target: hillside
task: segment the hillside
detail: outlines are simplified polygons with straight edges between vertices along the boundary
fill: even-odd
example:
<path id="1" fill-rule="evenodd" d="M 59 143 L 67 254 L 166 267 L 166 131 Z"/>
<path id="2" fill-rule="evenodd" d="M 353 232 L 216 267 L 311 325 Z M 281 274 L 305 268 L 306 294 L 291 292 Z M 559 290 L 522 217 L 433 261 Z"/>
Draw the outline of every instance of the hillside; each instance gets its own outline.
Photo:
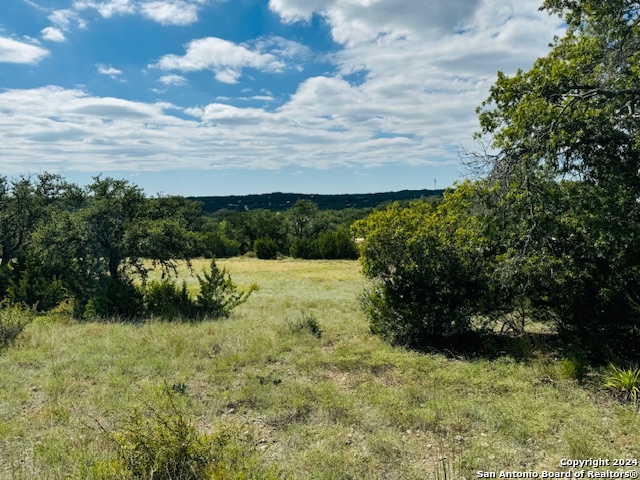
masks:
<path id="1" fill-rule="evenodd" d="M 187 197 L 191 200 L 202 202 L 204 211 L 210 213 L 225 209 L 241 211 L 260 209 L 265 209 L 273 211 L 280 211 L 288 209 L 297 201 L 303 199 L 309 199 L 316 203 L 321 210 L 339 210 L 349 208 L 360 208 L 375 207 L 386 202 L 410 200 L 433 196 L 441 196 L 445 190 L 406 190 L 395 192 L 372 193 L 366 194 L 340 194 L 332 195 L 285 193 L 278 192 L 266 194 L 260 194 L 237 196 L 219 196 Z"/>

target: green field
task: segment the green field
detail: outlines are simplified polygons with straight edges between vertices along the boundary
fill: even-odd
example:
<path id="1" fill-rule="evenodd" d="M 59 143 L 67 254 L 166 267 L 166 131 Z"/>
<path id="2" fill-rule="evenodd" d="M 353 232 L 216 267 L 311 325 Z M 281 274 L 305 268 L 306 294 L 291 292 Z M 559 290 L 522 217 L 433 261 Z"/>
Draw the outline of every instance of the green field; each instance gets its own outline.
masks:
<path id="1" fill-rule="evenodd" d="M 573 364 L 549 352 L 521 362 L 506 354 L 493 359 L 464 359 L 443 352 L 419 353 L 389 346 L 370 334 L 357 297 L 366 285 L 356 261 L 264 261 L 240 257 L 219 262 L 242 288 L 256 282 L 260 289 L 226 319 L 196 323 L 151 320 L 140 324 L 76 322 L 64 311 L 35 318 L 15 344 L 0 353 L 0 478 L 39 479 L 109 478 L 109 467 L 117 457 L 116 446 L 105 432 L 118 431 L 136 409 L 145 412 L 161 410 L 169 397 L 202 434 L 225 432 L 232 441 L 224 453 L 240 474 L 228 478 L 373 479 L 477 478 L 475 471 L 567 470 L 558 466 L 561 459 L 640 458 L 640 417 L 631 405 L 623 404 L 602 387 L 601 372 L 591 371 L 579 385 Z M 203 260 L 193 263 L 197 272 L 208 263 Z M 181 267 L 181 276 L 188 277 L 190 271 Z M 197 282 L 191 276 L 187 283 L 195 288 Z"/>

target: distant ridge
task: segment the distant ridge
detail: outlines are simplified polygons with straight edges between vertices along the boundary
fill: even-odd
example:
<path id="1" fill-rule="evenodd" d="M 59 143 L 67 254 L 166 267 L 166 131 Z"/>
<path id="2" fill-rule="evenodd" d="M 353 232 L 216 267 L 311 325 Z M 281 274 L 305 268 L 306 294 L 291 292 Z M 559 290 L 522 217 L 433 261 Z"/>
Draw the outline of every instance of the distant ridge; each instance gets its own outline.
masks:
<path id="1" fill-rule="evenodd" d="M 394 192 L 359 194 L 337 194 L 333 195 L 284 193 L 278 192 L 266 194 L 260 194 L 237 196 L 219 196 L 187 197 L 191 200 L 202 202 L 204 211 L 209 213 L 213 213 L 223 210 L 245 211 L 259 209 L 265 209 L 273 211 L 280 211 L 288 209 L 298 200 L 307 199 L 316 203 L 321 210 L 339 210 L 349 208 L 360 208 L 375 207 L 386 202 L 413 200 L 425 197 L 436 196 L 442 196 L 444 190 L 405 190 Z"/>

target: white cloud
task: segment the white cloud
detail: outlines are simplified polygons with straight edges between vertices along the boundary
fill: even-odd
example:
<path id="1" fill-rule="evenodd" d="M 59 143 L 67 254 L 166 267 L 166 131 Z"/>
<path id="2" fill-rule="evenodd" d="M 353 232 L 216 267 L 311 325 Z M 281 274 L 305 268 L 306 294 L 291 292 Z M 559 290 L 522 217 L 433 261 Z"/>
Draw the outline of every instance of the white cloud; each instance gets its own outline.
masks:
<path id="1" fill-rule="evenodd" d="M 73 5 L 76 10 L 80 11 L 88 9 L 96 9 L 102 17 L 109 18 L 115 15 L 119 15 L 132 14 L 136 12 L 136 5 L 130 0 L 109 0 L 105 1 L 85 0 L 76 0 Z"/>
<path id="2" fill-rule="evenodd" d="M 97 65 L 98 73 L 105 75 L 114 76 L 121 75 L 122 71 L 117 69 L 110 66 L 100 65 L 101 64 Z"/>
<path id="3" fill-rule="evenodd" d="M 213 71 L 217 80 L 224 83 L 237 83 L 243 68 L 255 68 L 262 71 L 273 72 L 281 71 L 286 65 L 270 53 L 265 54 L 251 50 L 243 45 L 238 45 L 223 39 L 211 37 L 191 41 L 186 47 L 186 54 L 182 56 L 172 54 L 163 56 L 155 66 L 163 70 L 178 70 L 184 72 L 207 70 Z"/>
<path id="4" fill-rule="evenodd" d="M 54 27 L 46 27 L 41 31 L 43 39 L 55 42 L 64 42 L 66 39 L 63 32 L 61 30 Z"/>
<path id="5" fill-rule="evenodd" d="M 77 11 L 70 9 L 64 9 L 60 10 L 55 10 L 50 14 L 48 18 L 56 28 L 62 31 L 68 31 L 72 27 L 74 23 L 81 28 L 85 28 L 86 24 L 82 18 L 79 15 Z"/>
<path id="6" fill-rule="evenodd" d="M 189 25 L 198 21 L 198 5 L 184 1 L 158 0 L 144 3 L 141 6 L 141 11 L 144 16 L 163 25 Z"/>
<path id="7" fill-rule="evenodd" d="M 159 81 L 164 84 L 167 85 L 179 86 L 183 86 L 187 84 L 187 79 L 181 75 L 171 74 L 160 77 Z"/>
<path id="8" fill-rule="evenodd" d="M 47 50 L 38 46 L 4 37 L 0 37 L 0 63 L 36 64 L 49 54 Z"/>
<path id="9" fill-rule="evenodd" d="M 321 17 L 340 46 L 325 74 L 304 79 L 287 100 L 276 108 L 240 108 L 237 101 L 221 95 L 209 105 L 189 105 L 179 112 L 170 104 L 130 102 L 120 99 L 91 96 L 83 91 L 52 88 L 0 92 L 0 139 L 4 158 L 13 158 L 13 169 L 47 167 L 43 159 L 66 168 L 100 170 L 145 170 L 179 168 L 277 168 L 287 165 L 326 167 L 333 165 L 378 165 L 395 162 L 409 164 L 456 164 L 459 144 L 467 142 L 478 127 L 474 110 L 487 95 L 498 69 L 511 73 L 518 67 L 528 69 L 536 57 L 545 54 L 554 35 L 563 33 L 560 20 L 537 11 L 539 0 L 301 0 L 270 0 L 270 8 L 286 22 L 309 21 L 314 14 Z M 153 65 L 164 72 L 159 81 L 165 85 L 181 85 L 187 80 L 174 72 L 211 71 L 221 82 L 237 83 L 249 67 L 264 72 L 282 72 L 314 55 L 304 45 L 277 37 L 264 37 L 239 45 L 217 38 L 201 38 L 187 44 L 183 55 L 164 55 Z M 271 101 L 273 94 L 244 88 L 241 100 Z M 73 24 L 73 16 L 61 16 Z"/>

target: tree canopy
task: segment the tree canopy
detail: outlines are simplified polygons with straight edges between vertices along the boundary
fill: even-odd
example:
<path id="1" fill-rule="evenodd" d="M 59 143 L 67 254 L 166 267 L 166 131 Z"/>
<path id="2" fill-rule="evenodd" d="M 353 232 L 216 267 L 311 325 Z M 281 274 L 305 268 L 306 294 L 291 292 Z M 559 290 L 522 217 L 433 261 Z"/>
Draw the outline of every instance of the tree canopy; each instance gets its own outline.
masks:
<path id="1" fill-rule="evenodd" d="M 555 326 L 563 339 L 584 351 L 608 354 L 640 333 L 640 32 L 640 3 L 626 0 L 547 0 L 541 8 L 561 16 L 567 24 L 566 34 L 554 40 L 549 53 L 536 61 L 529 71 L 518 70 L 512 77 L 500 71 L 486 101 L 477 109 L 481 128 L 476 137 L 487 140 L 488 150 L 471 157 L 486 167 L 487 177 L 473 185 L 458 186 L 460 193 L 446 195 L 443 203 L 434 210 L 417 203 L 403 210 L 395 205 L 359 224 L 367 236 L 362 250 L 365 274 L 380 281 L 366 302 L 374 331 L 383 325 L 387 336 L 403 343 L 430 343 L 424 332 L 454 334 L 453 325 L 469 328 L 480 320 L 498 320 L 520 331 L 530 319 L 544 320 Z M 422 289 L 425 293 L 417 297 L 410 292 Z"/>

